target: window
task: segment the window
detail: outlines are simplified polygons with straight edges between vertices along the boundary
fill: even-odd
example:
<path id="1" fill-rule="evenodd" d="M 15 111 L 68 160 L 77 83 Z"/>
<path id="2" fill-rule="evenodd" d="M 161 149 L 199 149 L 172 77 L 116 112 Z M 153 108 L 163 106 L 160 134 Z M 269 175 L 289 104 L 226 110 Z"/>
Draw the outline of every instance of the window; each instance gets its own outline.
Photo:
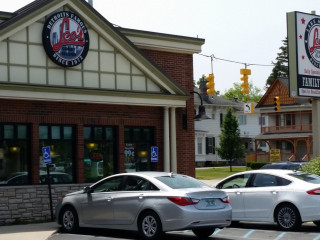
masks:
<path id="1" fill-rule="evenodd" d="M 198 137 L 197 140 L 197 154 L 203 154 L 202 147 L 202 139 L 204 138 Z"/>
<path id="2" fill-rule="evenodd" d="M 27 125 L 23 124 L 0 124 L 0 185 L 15 185 L 30 184 L 30 178 L 29 171 L 30 167 L 29 156 L 29 129 Z"/>
<path id="3" fill-rule="evenodd" d="M 54 125 L 39 125 L 39 135 L 40 147 L 39 151 L 40 165 L 40 176 L 39 183 L 47 183 L 47 179 L 46 166 L 43 162 L 42 151 L 42 147 L 50 146 L 50 153 L 52 162 L 50 172 L 51 170 L 51 183 L 55 184 L 65 183 L 69 183 L 74 182 L 74 130 L 74 126 Z"/>
<path id="4" fill-rule="evenodd" d="M 215 154 L 215 139 L 214 137 L 208 138 L 210 137 L 206 138 L 206 154 L 211 154 L 209 153 Z"/>
<path id="5" fill-rule="evenodd" d="M 289 180 L 279 177 L 273 175 L 265 174 L 256 174 L 252 182 L 252 187 L 263 187 L 282 186 L 289 185 L 291 182 Z"/>
<path id="6" fill-rule="evenodd" d="M 246 125 L 246 115 L 239 115 L 238 117 L 239 125 Z"/>
<path id="7" fill-rule="evenodd" d="M 154 132 L 153 128 L 147 127 L 125 127 L 124 131 L 125 143 L 125 148 L 124 152 L 125 158 L 125 172 L 145 171 L 154 170 L 156 166 L 155 167 L 155 163 L 151 163 L 151 146 L 153 146 L 154 136 Z"/>
<path id="8" fill-rule="evenodd" d="M 257 117 L 259 118 L 259 125 L 266 126 L 266 116 Z"/>
<path id="9" fill-rule="evenodd" d="M 83 130 L 84 140 L 84 177 L 86 182 L 93 182 L 98 180 L 104 177 L 114 174 L 116 171 L 115 167 L 116 157 L 116 147 L 115 143 L 116 139 L 116 128 L 111 126 L 85 126 Z"/>
<path id="10" fill-rule="evenodd" d="M 223 113 L 220 113 L 220 127 L 222 125 L 223 121 Z"/>
<path id="11" fill-rule="evenodd" d="M 240 174 L 242 175 L 237 175 L 231 178 L 226 180 L 218 185 L 217 188 L 220 189 L 238 188 L 243 188 L 247 186 L 247 183 L 251 175 L 249 174 Z"/>

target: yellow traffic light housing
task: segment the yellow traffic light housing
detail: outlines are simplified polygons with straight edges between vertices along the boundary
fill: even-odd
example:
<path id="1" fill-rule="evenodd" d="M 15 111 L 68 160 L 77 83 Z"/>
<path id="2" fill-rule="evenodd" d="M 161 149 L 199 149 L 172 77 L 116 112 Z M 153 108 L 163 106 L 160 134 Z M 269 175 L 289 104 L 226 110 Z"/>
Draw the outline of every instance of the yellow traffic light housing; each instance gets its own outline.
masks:
<path id="1" fill-rule="evenodd" d="M 275 97 L 274 98 L 274 106 L 275 106 L 274 110 L 276 111 L 280 111 L 280 98 L 281 97 L 277 96 Z"/>
<path id="2" fill-rule="evenodd" d="M 240 74 L 242 74 L 241 78 L 240 78 L 242 82 L 241 85 L 241 93 L 244 94 L 249 94 L 249 90 L 248 75 L 251 75 L 251 70 L 249 69 L 240 69 Z"/>
<path id="3" fill-rule="evenodd" d="M 214 95 L 215 93 L 215 89 L 214 76 L 213 74 L 209 74 L 206 78 L 207 83 L 206 84 L 207 90 L 207 94 L 210 95 Z"/>

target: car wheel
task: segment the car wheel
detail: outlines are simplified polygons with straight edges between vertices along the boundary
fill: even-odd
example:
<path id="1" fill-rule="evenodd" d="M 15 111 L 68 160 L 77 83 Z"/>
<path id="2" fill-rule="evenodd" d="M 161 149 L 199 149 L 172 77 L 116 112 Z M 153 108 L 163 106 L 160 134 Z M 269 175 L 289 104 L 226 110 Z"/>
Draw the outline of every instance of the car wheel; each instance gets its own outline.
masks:
<path id="1" fill-rule="evenodd" d="M 192 229 L 192 232 L 199 238 L 206 238 L 210 236 L 214 233 L 215 229 L 216 228 L 198 228 L 196 229 Z"/>
<path id="2" fill-rule="evenodd" d="M 77 231 L 79 227 L 78 216 L 74 208 L 69 206 L 62 209 L 60 216 L 61 216 L 60 223 L 61 221 L 63 231 L 69 233 L 73 233 Z"/>
<path id="3" fill-rule="evenodd" d="M 313 223 L 319 227 L 320 227 L 320 221 L 313 221 Z"/>
<path id="4" fill-rule="evenodd" d="M 139 217 L 138 226 L 138 230 L 143 239 L 152 240 L 161 239 L 163 235 L 162 226 L 161 221 L 159 217 L 155 212 L 151 211 L 146 211 Z"/>
<path id="5" fill-rule="evenodd" d="M 294 230 L 299 229 L 302 223 L 301 222 L 300 214 L 299 213 L 296 207 L 290 204 L 284 204 L 277 208 L 275 216 L 276 220 L 277 223 L 280 228 L 284 230 Z"/>

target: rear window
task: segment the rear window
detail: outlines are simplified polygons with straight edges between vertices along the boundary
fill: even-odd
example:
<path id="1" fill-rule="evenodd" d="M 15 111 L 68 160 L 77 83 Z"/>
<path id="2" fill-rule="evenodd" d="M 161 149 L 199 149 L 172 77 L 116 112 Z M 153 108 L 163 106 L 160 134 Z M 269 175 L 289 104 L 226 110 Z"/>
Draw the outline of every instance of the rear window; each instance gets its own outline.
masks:
<path id="1" fill-rule="evenodd" d="M 168 186 L 174 189 L 193 188 L 200 188 L 208 185 L 204 184 L 206 183 L 202 183 L 202 182 L 190 177 L 182 175 L 174 175 L 170 176 L 164 176 L 156 177 L 156 179 L 157 179 Z"/>
<path id="2" fill-rule="evenodd" d="M 289 175 L 296 178 L 304 181 L 309 183 L 320 184 L 320 176 L 312 174 L 305 173 L 301 172 L 296 172 L 294 173 L 290 173 Z"/>

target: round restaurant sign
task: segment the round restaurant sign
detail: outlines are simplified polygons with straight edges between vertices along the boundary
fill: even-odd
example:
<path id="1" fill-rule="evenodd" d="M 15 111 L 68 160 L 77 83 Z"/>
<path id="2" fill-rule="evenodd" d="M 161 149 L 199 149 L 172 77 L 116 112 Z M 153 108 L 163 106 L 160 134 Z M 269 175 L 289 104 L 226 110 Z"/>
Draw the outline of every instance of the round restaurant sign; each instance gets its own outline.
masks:
<path id="1" fill-rule="evenodd" d="M 44 26 L 42 35 L 44 48 L 47 54 L 52 61 L 57 64 L 64 67 L 72 67 L 77 65 L 81 63 L 85 58 L 88 52 L 89 48 L 89 37 L 88 30 L 86 26 L 82 20 L 75 14 L 71 12 L 67 11 L 62 11 L 54 14 L 48 18 Z"/>

